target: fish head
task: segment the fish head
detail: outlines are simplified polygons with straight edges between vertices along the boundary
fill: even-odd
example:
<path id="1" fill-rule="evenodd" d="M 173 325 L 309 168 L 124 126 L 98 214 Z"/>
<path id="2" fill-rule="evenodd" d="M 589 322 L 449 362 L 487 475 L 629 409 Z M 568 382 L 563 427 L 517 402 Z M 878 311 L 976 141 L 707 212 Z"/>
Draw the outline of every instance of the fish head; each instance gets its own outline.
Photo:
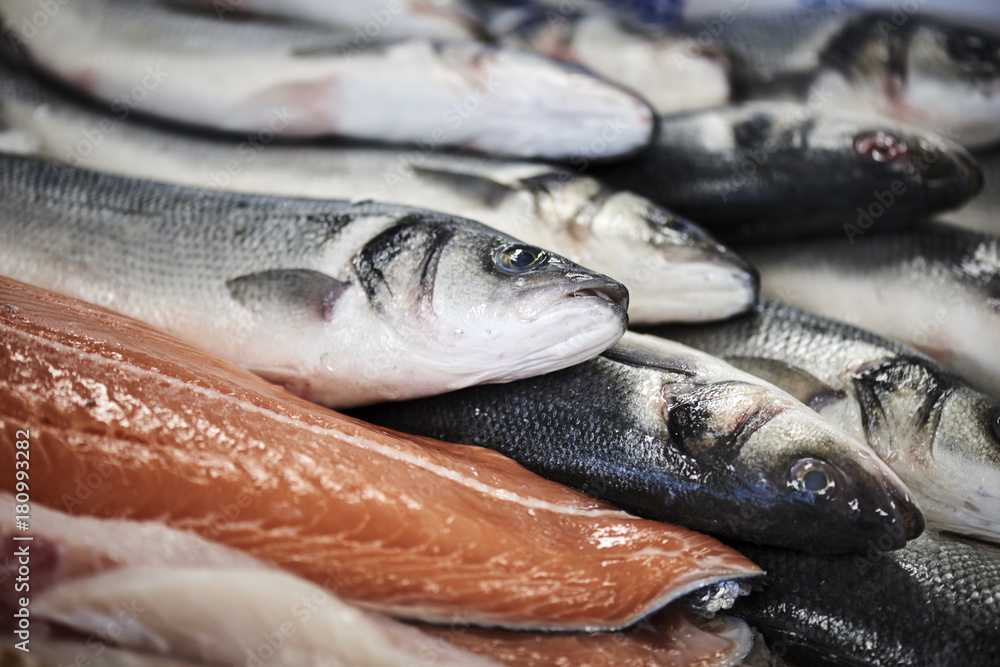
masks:
<path id="1" fill-rule="evenodd" d="M 910 34 L 904 69 L 899 74 L 905 82 L 905 91 L 900 94 L 898 104 L 905 106 L 905 114 L 901 116 L 906 121 L 937 130 L 951 128 L 954 139 L 966 146 L 979 147 L 993 143 L 1000 139 L 1000 35 L 990 34 L 979 29 L 922 20 L 916 24 Z"/>
<path id="2" fill-rule="evenodd" d="M 536 179 L 529 184 L 535 191 L 536 208 L 559 234 L 560 245 L 574 261 L 600 269 L 629 288 L 629 317 L 632 324 L 655 324 L 665 322 L 692 322 L 721 319 L 746 311 L 756 302 L 759 284 L 758 272 L 749 262 L 719 243 L 700 227 L 633 193 L 610 190 L 592 179 L 578 177 Z"/>
<path id="3" fill-rule="evenodd" d="M 598 354 L 621 338 L 627 325 L 628 292 L 623 285 L 605 276 L 582 267 L 553 252 L 533 246 L 472 221 L 416 213 L 372 239 L 355 257 L 355 270 L 375 312 L 408 348 L 414 361 L 421 359 L 436 372 L 456 376 L 453 388 L 491 382 L 505 382 L 568 367 Z"/>
<path id="4" fill-rule="evenodd" d="M 859 214 L 867 214 L 873 223 L 891 218 L 908 222 L 926 217 L 939 211 L 957 207 L 977 194 L 983 187 L 982 172 L 973 157 L 962 146 L 933 132 L 871 115 L 848 112 L 835 112 L 818 117 L 810 132 L 810 144 L 838 152 L 843 159 L 832 158 L 842 166 L 837 186 L 860 203 Z"/>
<path id="5" fill-rule="evenodd" d="M 703 385 L 668 407 L 667 426 L 671 443 L 695 461 L 704 472 L 701 484 L 727 490 L 730 505 L 711 509 L 728 519 L 717 532 L 731 538 L 815 552 L 832 553 L 898 549 L 923 530 L 923 515 L 898 477 L 868 448 L 781 391 L 764 389 L 759 383 L 729 380 Z"/>
<path id="6" fill-rule="evenodd" d="M 954 531 L 1000 541 L 1000 403 L 973 389 L 957 378 L 940 370 L 929 361 L 920 357 L 896 357 L 872 363 L 855 374 L 854 382 L 868 439 L 879 454 L 917 495 L 929 522 Z"/>

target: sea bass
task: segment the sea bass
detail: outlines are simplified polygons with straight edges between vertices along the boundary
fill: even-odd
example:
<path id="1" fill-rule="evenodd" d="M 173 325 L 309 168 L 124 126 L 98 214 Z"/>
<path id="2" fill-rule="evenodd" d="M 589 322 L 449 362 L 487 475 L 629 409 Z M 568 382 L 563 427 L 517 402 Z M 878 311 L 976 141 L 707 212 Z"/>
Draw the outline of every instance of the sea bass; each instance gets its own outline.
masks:
<path id="1" fill-rule="evenodd" d="M 679 344 L 628 332 L 621 342 L 600 357 L 565 370 L 501 386 L 476 388 L 409 402 L 371 406 L 354 413 L 363 419 L 407 432 L 498 450 L 535 472 L 609 502 L 639 516 L 666 521 L 725 537 L 821 552 L 842 552 L 864 549 L 870 540 L 889 532 L 896 538 L 887 548 L 899 548 L 923 529 L 921 513 L 898 478 L 867 448 L 782 391 L 705 354 Z"/>
<path id="2" fill-rule="evenodd" d="M 662 523 L 635 518 L 560 485 L 543 480 L 496 452 L 387 433 L 305 401 L 254 375 L 157 330 L 104 309 L 11 281 L 0 279 L 0 469 L 14 471 L 16 461 L 29 460 L 31 503 L 67 509 L 77 515 L 161 522 L 242 551 L 326 587 L 345 600 L 397 616 L 428 621 L 556 630 L 611 629 L 627 626 L 677 598 L 709 586 L 735 595 L 738 581 L 761 574 L 759 568 L 710 537 Z M 0 478 L 0 490 L 15 492 L 15 475 Z"/>
<path id="3" fill-rule="evenodd" d="M 486 29 L 504 46 L 527 49 L 554 59 L 578 64 L 641 95 L 657 113 L 666 114 L 721 105 L 730 100 L 730 88 L 724 59 L 719 52 L 701 46 L 695 37 L 672 31 L 655 30 L 631 23 L 609 11 L 575 9 L 570 12 L 554 12 L 551 8 L 535 5 L 522 5 L 512 8 L 502 2 L 487 11 L 480 5 Z"/>
<path id="4" fill-rule="evenodd" d="M 780 642 L 785 655 L 792 664 L 885 667 L 921 665 L 940 667 L 994 667 L 1000 651 L 1000 548 L 928 532 L 902 549 L 886 553 L 872 552 L 864 556 L 817 555 L 760 546 L 740 547 L 743 552 L 767 569 L 766 586 L 737 603 L 733 610 L 763 632 L 770 641 Z"/>
<path id="5" fill-rule="evenodd" d="M 602 141 L 601 157 L 608 159 L 633 153 L 649 142 L 655 118 L 641 99 L 587 73 L 532 54 L 473 42 L 433 42 L 417 39 L 360 45 L 354 32 L 299 24 L 291 25 L 260 19 L 233 20 L 148 0 L 76 0 L 65 2 L 38 28 L 31 22 L 39 7 L 33 0 L 2 0 L 0 12 L 18 49 L 41 69 L 126 116 L 136 111 L 182 123 L 240 133 L 268 132 L 284 136 L 337 135 L 405 143 L 428 142 L 437 147 L 450 145 L 507 155 L 560 159 L 587 152 L 592 141 Z"/>
<path id="6" fill-rule="evenodd" d="M 656 328 L 656 333 L 703 350 L 778 385 L 873 448 L 887 462 L 912 491 L 930 525 L 995 541 L 1000 537 L 1000 403 L 975 390 L 919 352 L 860 329 L 764 299 L 752 314 L 717 324 Z"/>
<path id="7" fill-rule="evenodd" d="M 974 198 L 959 210 L 949 213 L 945 218 L 948 223 L 981 232 L 993 234 L 1000 234 L 1000 150 L 996 150 L 986 154 L 977 154 L 976 158 L 982 169 L 985 185 L 982 193 Z"/>
<path id="8" fill-rule="evenodd" d="M 927 223 L 911 230 L 885 234 L 877 234 L 747 247 L 746 251 L 761 270 L 763 294 L 817 314 L 848 322 L 920 350 L 988 394 L 1000 399 L 1000 240 L 1000 236 L 981 234 L 942 224 Z"/>
<path id="9" fill-rule="evenodd" d="M 1000 36 L 975 27 L 965 27 L 896 7 L 895 12 L 816 12 L 802 11 L 768 14 L 742 13 L 713 35 L 713 45 L 727 54 L 731 69 L 731 81 L 735 99 L 790 97 L 802 101 L 814 99 L 825 108 L 834 107 L 874 113 L 937 132 L 948 131 L 948 136 L 969 147 L 985 146 L 1000 139 Z M 691 31 L 703 31 L 701 22 L 692 25 Z"/>
<path id="10" fill-rule="evenodd" d="M 370 199 L 431 209 L 470 218 L 538 246 L 554 250 L 571 260 L 622 281 L 629 288 L 629 318 L 634 324 L 721 319 L 746 310 L 756 299 L 756 274 L 747 262 L 711 239 L 701 228 L 634 194 L 610 190 L 589 177 L 539 163 L 493 160 L 458 153 L 340 145 L 298 146 L 272 144 L 267 136 L 254 135 L 245 141 L 192 135 L 141 122 L 121 122 L 115 114 L 100 112 L 25 72 L 0 64 L 0 120 L 8 126 L 0 138 L 3 150 L 43 156 L 78 166 L 135 177 L 252 193 L 327 199 Z"/>
<path id="11" fill-rule="evenodd" d="M 480 382 L 501 382 L 566 366 L 593 356 L 618 340 L 626 326 L 627 291 L 620 284 L 551 253 L 467 220 L 428 211 L 378 203 L 288 199 L 187 188 L 70 168 L 29 158 L 0 156 L 0 274 L 111 308 L 178 335 L 317 402 L 337 408 L 423 395 Z"/>
<path id="12" fill-rule="evenodd" d="M 981 175 L 972 157 L 961 147 L 934 134 L 879 117 L 834 110 L 818 112 L 806 106 L 780 102 L 757 102 L 662 117 L 659 132 L 652 146 L 631 161 L 595 169 L 594 174 L 611 185 L 636 192 L 684 215 L 691 216 L 722 240 L 758 240 L 825 233 L 842 233 L 843 224 L 853 221 L 859 208 L 868 209 L 880 195 L 893 197 L 893 206 L 882 206 L 877 216 L 879 230 L 907 227 L 915 220 L 960 205 L 982 189 Z"/>

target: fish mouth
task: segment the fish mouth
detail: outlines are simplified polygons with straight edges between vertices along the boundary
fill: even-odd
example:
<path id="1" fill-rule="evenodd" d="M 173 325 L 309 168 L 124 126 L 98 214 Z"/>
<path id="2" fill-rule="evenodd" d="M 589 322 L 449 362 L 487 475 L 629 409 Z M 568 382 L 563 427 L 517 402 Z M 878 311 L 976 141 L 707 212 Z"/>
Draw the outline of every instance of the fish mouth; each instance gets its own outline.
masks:
<path id="1" fill-rule="evenodd" d="M 620 283 L 597 280 L 591 280 L 589 284 L 575 285 L 573 289 L 568 292 L 563 296 L 573 299 L 582 298 L 597 298 L 608 302 L 626 311 L 629 303 L 629 293 L 626 287 Z"/>
<path id="2" fill-rule="evenodd" d="M 958 207 L 981 192 L 984 186 L 984 178 L 981 168 L 972 155 L 963 149 L 956 147 L 950 151 L 950 159 L 939 159 L 937 163 L 930 166 L 924 176 L 924 188 L 926 195 L 926 205 L 929 212 L 935 212 Z"/>
<path id="3" fill-rule="evenodd" d="M 917 538 L 925 531 L 925 519 L 922 512 L 907 492 L 891 486 L 889 494 L 905 532 L 905 537 L 896 548 L 902 548 L 907 541 Z"/>

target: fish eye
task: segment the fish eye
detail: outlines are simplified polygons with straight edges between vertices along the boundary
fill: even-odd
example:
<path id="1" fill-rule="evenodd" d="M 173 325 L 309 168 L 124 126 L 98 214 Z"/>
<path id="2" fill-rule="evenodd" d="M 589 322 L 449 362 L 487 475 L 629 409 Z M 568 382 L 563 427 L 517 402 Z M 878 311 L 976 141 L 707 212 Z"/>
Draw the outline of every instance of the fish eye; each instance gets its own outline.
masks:
<path id="1" fill-rule="evenodd" d="M 542 249 L 527 245 L 518 244 L 504 247 L 495 254 L 495 264 L 501 270 L 507 273 L 518 274 L 543 265 L 548 261 L 547 253 Z"/>
<path id="2" fill-rule="evenodd" d="M 879 131 L 861 135 L 855 139 L 854 146 L 857 153 L 880 163 L 889 161 L 905 155 L 907 151 L 906 143 L 901 139 L 889 133 Z"/>
<path id="3" fill-rule="evenodd" d="M 1000 41 L 984 35 L 969 33 L 961 33 L 952 36 L 948 41 L 948 52 L 965 67 L 978 70 L 987 70 L 994 73 L 1000 65 Z"/>
<path id="4" fill-rule="evenodd" d="M 789 471 L 790 485 L 797 490 L 820 496 L 830 495 L 836 488 L 836 471 L 831 465 L 821 460 L 812 458 L 804 458 L 795 462 Z"/>

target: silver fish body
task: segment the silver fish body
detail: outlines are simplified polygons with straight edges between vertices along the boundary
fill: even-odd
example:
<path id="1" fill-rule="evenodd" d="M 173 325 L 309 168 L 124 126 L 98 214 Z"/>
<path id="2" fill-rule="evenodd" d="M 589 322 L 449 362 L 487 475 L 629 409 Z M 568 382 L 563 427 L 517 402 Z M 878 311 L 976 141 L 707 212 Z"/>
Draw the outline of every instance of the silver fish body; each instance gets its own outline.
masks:
<path id="1" fill-rule="evenodd" d="M 741 14 L 718 33 L 715 44 L 727 54 L 732 68 L 732 83 L 736 99 L 788 98 L 883 115 L 936 132 L 948 131 L 948 137 L 970 147 L 986 146 L 1000 138 L 1000 35 L 897 9 L 893 12 L 814 12 L 802 11 L 768 14 Z M 702 29 L 697 22 L 691 30 Z"/>
<path id="2" fill-rule="evenodd" d="M 1000 236 L 975 233 L 943 224 L 928 223 L 909 230 L 884 234 L 860 234 L 856 236 L 749 247 L 745 249 L 761 270 L 763 295 L 818 314 L 853 324 L 920 350 L 986 393 L 1000 399 L 1000 349 L 996 344 L 1000 330 Z"/>
<path id="3" fill-rule="evenodd" d="M 690 216 L 723 241 L 759 241 L 765 239 L 838 233 L 858 216 L 857 209 L 870 207 L 883 192 L 894 199 L 892 206 L 883 207 L 877 221 L 881 229 L 903 228 L 936 212 L 959 206 L 982 189 L 982 178 L 974 159 L 960 146 L 937 135 L 881 117 L 833 109 L 819 111 L 803 105 L 784 102 L 753 102 L 661 117 L 659 131 L 652 145 L 636 158 L 623 163 L 598 167 L 592 173 L 612 186 L 632 190 L 683 215 Z"/>
<path id="4" fill-rule="evenodd" d="M 796 551 L 748 545 L 739 548 L 768 572 L 763 588 L 737 601 L 732 613 L 746 619 L 781 649 L 789 664 L 882 667 L 910 665 L 933 665 L 937 667 L 993 667 L 1000 652 L 1000 548 L 990 545 L 929 532 L 897 551 L 848 556 L 806 554 Z"/>
<path id="5" fill-rule="evenodd" d="M 620 343 L 600 357 L 561 371 L 508 384 L 474 388 L 414 401 L 371 406 L 353 413 L 363 419 L 407 432 L 498 450 L 539 474 L 598 497 L 635 514 L 726 537 L 821 552 L 863 550 L 882 534 L 894 536 L 887 548 L 899 548 L 923 529 L 922 515 L 898 477 L 867 448 L 782 391 L 719 360 L 685 346 L 628 332 Z"/>
<path id="6" fill-rule="evenodd" d="M 749 315 L 718 324 L 656 328 L 656 333 L 701 349 L 781 387 L 860 440 L 869 444 L 909 487 L 931 526 L 1000 542 L 1000 403 L 976 390 L 917 351 L 854 327 L 764 299 Z"/>
<path id="7" fill-rule="evenodd" d="M 187 188 L 81 170 L 22 157 L 0 157 L 0 274 L 98 304 L 145 321 L 285 385 L 302 396 L 336 407 L 425 395 L 480 382 L 505 381 L 576 363 L 595 355 L 619 339 L 626 325 L 627 290 L 619 284 L 562 258 L 465 219 L 394 205 L 265 197 Z"/>
<path id="8" fill-rule="evenodd" d="M 2 0 L 0 10 L 17 50 L 45 71 L 126 116 L 136 111 L 180 123 L 241 133 L 269 132 L 286 136 L 336 135 L 405 143 L 428 142 L 437 147 L 457 146 L 508 155 L 561 158 L 587 152 L 592 141 L 602 141 L 602 158 L 631 154 L 648 143 L 654 122 L 651 110 L 639 98 L 595 77 L 535 55 L 472 42 L 435 42 L 419 39 L 357 44 L 354 32 L 307 25 L 274 23 L 263 18 L 235 19 L 189 11 L 146 0 L 70 0 L 37 28 L 31 21 L 38 7 L 32 0 Z"/>
<path id="9" fill-rule="evenodd" d="M 25 72 L 0 64 L 0 117 L 7 130 L 0 135 L 0 147 L 7 151 L 38 155 L 76 166 L 179 184 L 260 194 L 328 199 L 374 200 L 431 209 L 475 220 L 537 246 L 551 249 L 576 262 L 621 281 L 630 289 L 629 321 L 643 323 L 721 319 L 746 310 L 756 299 L 756 274 L 747 262 L 710 238 L 697 226 L 634 194 L 610 190 L 589 177 L 540 163 L 494 160 L 455 153 L 341 145 L 306 146 L 274 144 L 267 135 L 253 134 L 242 141 L 181 132 L 95 110 Z"/>

